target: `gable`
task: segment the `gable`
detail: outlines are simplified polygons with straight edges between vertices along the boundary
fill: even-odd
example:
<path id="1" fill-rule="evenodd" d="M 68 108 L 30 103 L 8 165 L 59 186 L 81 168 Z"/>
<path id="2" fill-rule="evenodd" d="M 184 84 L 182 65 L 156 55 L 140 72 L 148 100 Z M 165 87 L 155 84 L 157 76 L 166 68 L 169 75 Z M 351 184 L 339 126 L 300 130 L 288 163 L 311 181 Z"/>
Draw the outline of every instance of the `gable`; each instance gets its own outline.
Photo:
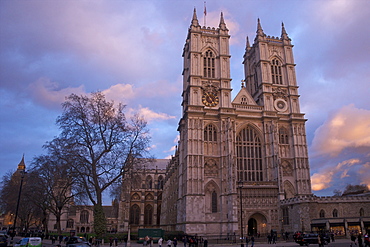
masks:
<path id="1" fill-rule="evenodd" d="M 242 87 L 232 102 L 232 104 L 236 104 L 253 105 L 257 105 L 257 104 L 250 94 L 246 89 L 245 87 Z"/>

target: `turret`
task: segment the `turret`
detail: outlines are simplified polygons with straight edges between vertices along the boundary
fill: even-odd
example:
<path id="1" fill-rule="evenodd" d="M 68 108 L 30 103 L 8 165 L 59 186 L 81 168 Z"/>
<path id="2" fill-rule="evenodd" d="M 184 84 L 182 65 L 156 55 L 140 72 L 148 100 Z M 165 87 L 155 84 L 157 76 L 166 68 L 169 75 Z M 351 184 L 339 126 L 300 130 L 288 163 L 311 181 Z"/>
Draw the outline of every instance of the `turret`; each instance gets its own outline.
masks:
<path id="1" fill-rule="evenodd" d="M 219 28 L 222 30 L 228 31 L 228 30 L 224 21 L 223 13 L 221 11 L 221 14 Z"/>
<path id="2" fill-rule="evenodd" d="M 199 26 L 198 18 L 197 20 L 197 18 L 196 9 L 194 8 L 193 16 L 191 24 L 191 28 L 192 26 L 197 27 Z"/>

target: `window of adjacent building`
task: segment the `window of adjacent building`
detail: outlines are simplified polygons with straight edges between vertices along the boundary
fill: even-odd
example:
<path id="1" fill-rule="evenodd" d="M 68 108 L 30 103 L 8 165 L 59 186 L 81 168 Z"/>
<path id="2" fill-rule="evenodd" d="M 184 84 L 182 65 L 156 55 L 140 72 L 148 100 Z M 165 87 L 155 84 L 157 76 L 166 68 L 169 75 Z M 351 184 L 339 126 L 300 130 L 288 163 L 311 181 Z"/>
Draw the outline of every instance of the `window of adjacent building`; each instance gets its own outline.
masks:
<path id="1" fill-rule="evenodd" d="M 68 219 L 67 223 L 66 228 L 73 228 L 74 226 L 74 220 L 72 219 Z"/>
<path id="2" fill-rule="evenodd" d="M 323 210 L 321 210 L 319 214 L 320 219 L 321 218 L 325 218 L 325 211 Z"/>
<path id="3" fill-rule="evenodd" d="M 80 223 L 89 223 L 89 212 L 87 210 L 83 210 L 82 212 L 81 210 L 80 219 Z"/>
<path id="4" fill-rule="evenodd" d="M 164 180 L 162 176 L 159 176 L 158 179 L 158 184 L 157 189 L 163 190 L 163 188 Z"/>
<path id="5" fill-rule="evenodd" d="M 139 225 L 140 211 L 140 209 L 138 205 L 136 204 L 132 206 L 130 210 L 130 224 L 137 225 Z"/>
<path id="6" fill-rule="evenodd" d="M 279 143 L 282 144 L 289 144 L 288 133 L 288 131 L 284 128 L 280 128 L 279 131 Z"/>
<path id="7" fill-rule="evenodd" d="M 210 124 L 206 126 L 204 132 L 204 141 L 215 142 L 217 141 L 217 132 L 216 127 L 212 124 Z"/>
<path id="8" fill-rule="evenodd" d="M 262 154 L 262 145 L 260 137 L 257 133 L 252 127 L 248 126 L 239 132 L 236 139 L 237 162 L 238 176 L 238 181 L 263 181 Z"/>
<path id="9" fill-rule="evenodd" d="M 286 206 L 286 208 L 283 208 L 283 224 L 285 225 L 289 225 L 289 210 Z"/>
<path id="10" fill-rule="evenodd" d="M 217 194 L 214 190 L 212 193 L 211 200 L 211 207 L 212 213 L 216 213 L 217 211 Z"/>
<path id="11" fill-rule="evenodd" d="M 271 63 L 271 67 L 272 83 L 275 84 L 282 84 L 282 78 L 281 65 L 278 59 L 273 59 Z"/>
<path id="12" fill-rule="evenodd" d="M 146 181 L 146 188 L 151 189 L 152 189 L 152 180 L 151 176 L 147 176 Z"/>
<path id="13" fill-rule="evenodd" d="M 338 211 L 339 210 L 335 209 L 333 211 L 333 216 L 334 218 L 338 217 Z"/>
<path id="14" fill-rule="evenodd" d="M 152 205 L 148 205 L 145 207 L 144 214 L 144 225 L 152 225 L 153 213 L 153 209 Z"/>
<path id="15" fill-rule="evenodd" d="M 243 96 L 241 99 L 241 104 L 248 104 L 247 97 Z"/>
<path id="16" fill-rule="evenodd" d="M 211 50 L 207 50 L 205 54 L 204 55 L 203 61 L 204 65 L 204 77 L 211 78 L 215 78 L 215 56 Z"/>

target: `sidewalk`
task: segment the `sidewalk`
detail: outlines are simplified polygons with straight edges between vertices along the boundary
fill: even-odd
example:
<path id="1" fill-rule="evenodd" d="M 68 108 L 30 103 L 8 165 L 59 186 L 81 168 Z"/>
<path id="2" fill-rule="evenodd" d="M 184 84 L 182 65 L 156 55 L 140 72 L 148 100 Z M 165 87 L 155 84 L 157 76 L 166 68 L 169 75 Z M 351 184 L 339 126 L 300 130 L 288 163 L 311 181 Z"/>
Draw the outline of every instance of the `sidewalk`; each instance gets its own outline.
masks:
<path id="1" fill-rule="evenodd" d="M 254 246 L 257 247 L 282 247 L 295 246 L 299 247 L 299 244 L 296 243 L 291 241 L 286 242 L 284 241 L 280 241 L 282 242 L 278 242 L 275 244 L 269 244 L 261 242 L 255 242 Z M 241 247 L 241 243 L 236 243 L 234 244 L 208 244 L 208 247 Z M 348 239 L 339 239 L 334 243 L 330 243 L 327 247 L 336 247 L 335 243 L 350 243 Z M 130 241 L 132 242 L 126 246 L 135 247 L 143 247 L 143 244 L 136 243 L 136 241 Z M 57 242 L 56 240 L 56 244 L 52 245 L 50 240 L 43 240 L 43 245 L 48 247 L 55 246 L 56 246 Z M 119 243 L 117 247 L 125 247 L 124 243 Z M 182 247 L 184 246 L 182 242 L 178 242 L 180 243 L 176 246 L 178 247 Z M 109 243 L 105 243 L 104 245 L 101 245 L 101 247 L 109 247 Z M 247 246 L 244 243 L 244 247 L 252 247 L 251 246 L 250 242 Z M 151 247 L 158 247 L 158 244 L 153 244 L 153 246 Z M 167 247 L 166 243 L 165 243 L 161 246 L 163 247 Z M 62 243 L 62 247 L 65 247 L 65 244 Z M 198 245 L 198 247 L 203 247 L 203 245 Z M 317 245 L 311 245 L 314 246 L 319 246 Z"/>

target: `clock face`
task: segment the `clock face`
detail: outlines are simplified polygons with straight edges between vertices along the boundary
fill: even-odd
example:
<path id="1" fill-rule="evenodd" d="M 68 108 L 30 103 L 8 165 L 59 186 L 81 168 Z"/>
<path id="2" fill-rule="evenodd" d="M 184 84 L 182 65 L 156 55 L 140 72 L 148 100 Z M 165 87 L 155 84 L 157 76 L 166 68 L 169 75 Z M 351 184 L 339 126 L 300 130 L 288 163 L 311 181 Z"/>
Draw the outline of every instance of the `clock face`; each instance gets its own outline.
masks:
<path id="1" fill-rule="evenodd" d="M 219 99 L 217 95 L 217 94 L 210 92 L 206 93 L 204 93 L 202 97 L 202 101 L 204 105 L 209 107 L 213 107 L 217 105 L 219 101 Z"/>
<path id="2" fill-rule="evenodd" d="M 286 101 L 282 99 L 278 99 L 274 102 L 274 106 L 277 111 L 283 112 L 287 110 L 288 106 Z"/>

